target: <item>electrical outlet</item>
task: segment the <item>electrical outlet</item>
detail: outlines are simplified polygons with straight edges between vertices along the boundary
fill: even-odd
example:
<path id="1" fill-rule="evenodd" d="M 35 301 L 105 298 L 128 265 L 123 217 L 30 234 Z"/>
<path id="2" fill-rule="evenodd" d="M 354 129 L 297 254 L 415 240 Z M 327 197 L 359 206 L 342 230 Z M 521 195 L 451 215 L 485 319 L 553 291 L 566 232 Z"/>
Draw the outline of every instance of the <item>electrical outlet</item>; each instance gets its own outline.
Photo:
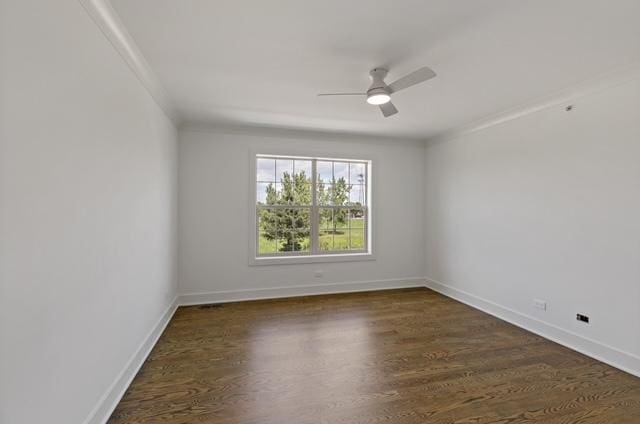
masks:
<path id="1" fill-rule="evenodd" d="M 544 310 L 546 311 L 547 309 L 547 302 L 543 300 L 538 299 L 534 299 L 533 302 L 533 307 L 537 309 Z"/>
<path id="2" fill-rule="evenodd" d="M 316 270 L 314 273 L 314 277 L 317 278 L 322 278 L 323 276 L 323 271 L 321 270 Z"/>
<path id="3" fill-rule="evenodd" d="M 588 324 L 589 322 L 589 317 L 585 315 L 581 314 L 577 314 L 576 317 L 577 320 Z"/>

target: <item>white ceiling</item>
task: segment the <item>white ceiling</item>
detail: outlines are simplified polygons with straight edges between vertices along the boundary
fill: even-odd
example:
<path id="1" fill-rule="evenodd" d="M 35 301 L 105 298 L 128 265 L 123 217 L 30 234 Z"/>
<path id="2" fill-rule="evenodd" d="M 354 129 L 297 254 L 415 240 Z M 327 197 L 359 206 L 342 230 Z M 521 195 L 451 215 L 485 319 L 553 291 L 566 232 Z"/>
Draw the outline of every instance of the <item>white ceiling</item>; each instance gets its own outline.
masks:
<path id="1" fill-rule="evenodd" d="M 640 59 L 640 0 L 397 0 L 393 1 L 351 0 L 181 0 L 112 0 L 113 6 L 186 121 L 243 125 L 253 125 L 424 139 L 556 91 Z M 425 64 L 437 72 L 437 78 L 394 95 L 393 101 L 401 113 L 385 119 L 377 108 L 366 104 L 362 98 L 318 98 L 315 93 L 333 91 L 364 91 L 369 85 L 368 71 L 375 67 L 387 67 L 390 71 L 387 83 Z"/>

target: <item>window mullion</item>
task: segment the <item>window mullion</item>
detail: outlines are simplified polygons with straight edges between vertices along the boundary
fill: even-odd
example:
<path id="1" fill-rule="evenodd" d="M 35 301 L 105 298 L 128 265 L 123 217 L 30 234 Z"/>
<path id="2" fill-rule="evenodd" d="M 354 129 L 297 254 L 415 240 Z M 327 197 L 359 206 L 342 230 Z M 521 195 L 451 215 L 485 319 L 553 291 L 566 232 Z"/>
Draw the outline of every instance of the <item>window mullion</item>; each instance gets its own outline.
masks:
<path id="1" fill-rule="evenodd" d="M 316 182 L 317 178 L 316 166 L 317 160 L 313 158 L 312 163 L 312 176 L 311 180 L 312 186 L 312 197 L 311 220 L 311 254 L 316 255 L 319 250 L 319 214 L 317 194 L 317 186 Z"/>

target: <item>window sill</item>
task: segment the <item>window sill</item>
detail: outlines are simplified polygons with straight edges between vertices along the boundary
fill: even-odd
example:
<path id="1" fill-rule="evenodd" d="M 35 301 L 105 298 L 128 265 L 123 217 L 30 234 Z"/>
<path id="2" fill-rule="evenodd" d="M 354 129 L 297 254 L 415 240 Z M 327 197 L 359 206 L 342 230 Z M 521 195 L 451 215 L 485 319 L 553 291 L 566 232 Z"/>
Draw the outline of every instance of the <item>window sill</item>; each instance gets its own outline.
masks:
<path id="1" fill-rule="evenodd" d="M 351 254 L 333 254 L 319 255 L 297 256 L 265 257 L 258 257 L 250 258 L 249 262 L 249 266 L 274 265 L 305 264 L 314 263 L 325 263 L 346 262 L 369 261 L 375 260 L 375 256 L 371 253 L 355 253 Z"/>

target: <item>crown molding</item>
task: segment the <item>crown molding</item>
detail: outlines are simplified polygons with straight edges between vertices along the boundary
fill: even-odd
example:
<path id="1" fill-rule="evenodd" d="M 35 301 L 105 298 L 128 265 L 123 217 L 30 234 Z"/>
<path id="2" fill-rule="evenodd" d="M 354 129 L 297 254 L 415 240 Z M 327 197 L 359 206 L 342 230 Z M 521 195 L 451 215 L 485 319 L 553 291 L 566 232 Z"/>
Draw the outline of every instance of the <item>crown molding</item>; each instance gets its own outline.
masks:
<path id="1" fill-rule="evenodd" d="M 153 71 L 111 4 L 108 0 L 78 0 L 81 5 L 127 64 L 158 105 L 177 126 L 179 122 L 179 115 L 177 110 L 166 91 Z"/>
<path id="2" fill-rule="evenodd" d="M 331 131 L 324 131 L 308 129 L 258 125 L 240 124 L 235 125 L 222 122 L 197 122 L 186 120 L 179 127 L 179 131 L 207 133 L 225 135 L 237 135 L 313 141 L 342 142 L 349 142 L 370 144 L 416 146 L 422 147 L 424 144 L 424 139 L 392 136 L 386 136 L 355 132 Z"/>
<path id="3" fill-rule="evenodd" d="M 553 107 L 569 103 L 579 98 L 594 94 L 634 80 L 640 78 L 640 60 L 630 64 L 562 89 L 548 95 L 522 103 L 516 106 L 444 132 L 425 140 L 427 144 L 442 142 L 463 136 L 523 117 Z"/>

